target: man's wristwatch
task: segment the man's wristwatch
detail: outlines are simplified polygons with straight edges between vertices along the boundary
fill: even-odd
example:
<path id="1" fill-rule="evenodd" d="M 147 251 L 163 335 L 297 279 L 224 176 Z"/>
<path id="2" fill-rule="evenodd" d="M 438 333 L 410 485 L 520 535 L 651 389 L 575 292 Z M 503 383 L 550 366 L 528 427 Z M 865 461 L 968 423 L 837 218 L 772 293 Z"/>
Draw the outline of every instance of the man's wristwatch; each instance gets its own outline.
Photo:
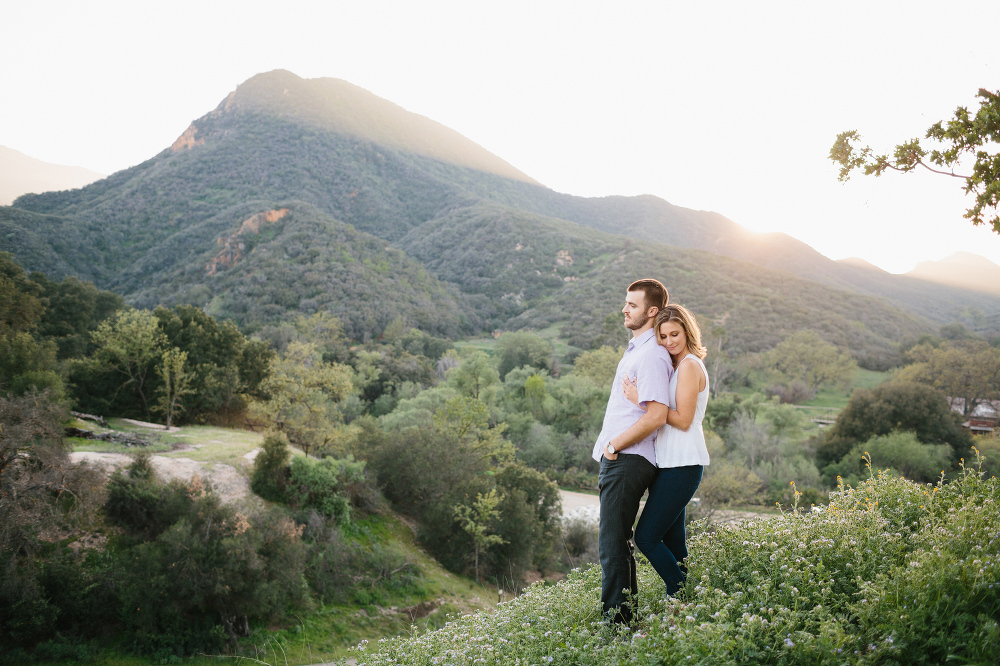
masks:
<path id="1" fill-rule="evenodd" d="M 610 442 L 606 445 L 606 448 L 607 452 L 611 455 L 616 455 L 618 452 L 613 446 Z"/>

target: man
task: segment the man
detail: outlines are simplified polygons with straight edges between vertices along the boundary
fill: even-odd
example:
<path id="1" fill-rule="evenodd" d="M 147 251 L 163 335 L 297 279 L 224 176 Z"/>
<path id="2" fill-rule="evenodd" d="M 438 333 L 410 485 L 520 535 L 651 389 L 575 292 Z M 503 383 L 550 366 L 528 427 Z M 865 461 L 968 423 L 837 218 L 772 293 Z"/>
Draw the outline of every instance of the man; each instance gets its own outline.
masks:
<path id="1" fill-rule="evenodd" d="M 599 487 L 600 495 L 599 555 L 602 568 L 602 602 L 605 615 L 616 623 L 631 624 L 634 609 L 629 601 L 629 594 L 634 598 L 638 591 L 633 545 L 630 541 L 641 498 L 656 476 L 654 445 L 656 430 L 666 423 L 669 379 L 673 370 L 669 354 L 656 340 L 653 326 L 656 313 L 667 304 L 669 296 L 665 287 L 656 279 L 641 279 L 628 286 L 623 310 L 625 327 L 632 331 L 633 337 L 618 366 L 600 434 L 593 450 L 593 458 L 600 462 Z M 637 384 L 640 406 L 632 403 L 625 398 L 621 382 L 626 375 Z"/>

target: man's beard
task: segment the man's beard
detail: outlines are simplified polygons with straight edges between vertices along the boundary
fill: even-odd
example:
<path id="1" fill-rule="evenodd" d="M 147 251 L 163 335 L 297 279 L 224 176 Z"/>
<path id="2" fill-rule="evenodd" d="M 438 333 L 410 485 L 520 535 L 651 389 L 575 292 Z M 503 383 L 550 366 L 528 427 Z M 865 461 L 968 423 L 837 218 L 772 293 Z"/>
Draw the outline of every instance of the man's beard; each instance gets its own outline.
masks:
<path id="1" fill-rule="evenodd" d="M 643 313 L 635 315 L 627 322 L 625 323 L 625 327 L 630 330 L 636 330 L 645 326 L 650 318 L 644 311 Z"/>

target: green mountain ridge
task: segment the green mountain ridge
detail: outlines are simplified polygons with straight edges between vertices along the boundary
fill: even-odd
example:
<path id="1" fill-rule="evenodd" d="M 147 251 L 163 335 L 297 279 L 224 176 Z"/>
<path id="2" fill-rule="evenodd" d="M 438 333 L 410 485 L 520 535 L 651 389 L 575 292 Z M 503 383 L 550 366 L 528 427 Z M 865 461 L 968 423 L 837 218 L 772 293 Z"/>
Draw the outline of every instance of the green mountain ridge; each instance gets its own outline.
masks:
<path id="1" fill-rule="evenodd" d="M 932 320 L 944 324 L 960 317 L 971 308 L 989 313 L 1000 313 L 1000 297 L 989 289 L 970 287 L 969 281 L 930 279 L 914 272 L 904 275 L 896 275 L 852 263 L 831 260 L 801 241 L 783 233 L 759 233 L 750 231 L 718 213 L 681 208 L 652 195 L 632 197 L 614 196 L 591 199 L 576 197 L 518 183 L 511 183 L 509 188 L 482 194 L 501 202 L 548 216 L 569 220 L 610 233 L 625 235 L 639 240 L 703 250 L 771 269 L 784 271 L 837 288 L 885 298 L 898 307 L 924 312 Z"/>
<path id="2" fill-rule="evenodd" d="M 420 265 L 383 240 L 361 232 L 305 203 L 287 200 L 270 209 L 265 202 L 251 202 L 225 211 L 203 224 L 185 229 L 158 245 L 131 266 L 119 284 L 129 286 L 133 304 L 142 308 L 187 303 L 205 308 L 210 314 L 235 320 L 239 325 L 251 328 L 280 320 L 288 311 L 308 315 L 318 311 L 329 311 L 345 322 L 345 332 L 354 339 L 365 339 L 385 328 L 397 315 L 429 334 L 451 336 L 477 328 L 480 323 L 474 312 L 460 306 L 458 290 L 434 278 Z M 247 222 L 263 213 L 283 211 L 281 218 L 247 230 Z M 236 219 L 218 235 L 218 220 Z"/>
<path id="3" fill-rule="evenodd" d="M 606 315 L 617 310 L 623 286 L 639 275 L 663 275 L 674 297 L 726 329 L 735 350 L 767 349 L 796 327 L 812 328 L 876 366 L 882 366 L 897 341 L 937 328 L 931 321 L 951 321 L 954 314 L 925 308 L 898 309 L 886 301 L 707 252 L 749 233 L 722 215 L 680 208 L 653 196 L 588 199 L 556 193 L 539 185 L 458 164 L 455 153 L 420 154 L 409 137 L 423 121 L 384 123 L 373 131 L 357 119 L 373 104 L 394 118 L 407 112 L 343 82 L 330 79 L 306 81 L 280 71 L 255 76 L 209 114 L 195 121 L 177 143 L 149 160 L 76 191 L 21 196 L 12 207 L 0 208 L 0 243 L 27 267 L 57 278 L 70 273 L 123 294 L 131 303 L 146 307 L 190 301 L 253 330 L 296 314 L 327 308 L 344 319 L 349 333 L 358 340 L 378 336 L 395 314 L 430 333 L 453 336 L 476 332 L 561 324 L 563 335 L 582 348 L 590 345 Z M 989 314 L 1000 310 L 1000 300 L 952 289 L 951 309 L 979 307 Z M 241 225 L 257 215 L 288 208 L 288 216 L 241 236 Z M 785 236 L 791 256 L 800 243 Z M 232 260 L 217 261 L 228 246 Z"/>
<path id="4" fill-rule="evenodd" d="M 481 204 L 425 223 L 400 240 L 397 245 L 443 280 L 460 285 L 462 291 L 507 306 L 503 313 L 513 317 L 504 324 L 506 329 L 559 327 L 563 338 L 582 348 L 601 335 L 605 317 L 621 308 L 622 286 L 642 277 L 655 274 L 667 284 L 673 301 L 685 304 L 705 320 L 724 328 L 731 353 L 756 352 L 772 347 L 796 329 L 811 328 L 836 345 L 850 349 L 861 363 L 877 367 L 886 365 L 898 341 L 928 329 L 929 323 L 885 304 L 881 299 L 841 291 L 783 272 L 777 272 L 699 250 L 641 242 L 490 204 Z"/>

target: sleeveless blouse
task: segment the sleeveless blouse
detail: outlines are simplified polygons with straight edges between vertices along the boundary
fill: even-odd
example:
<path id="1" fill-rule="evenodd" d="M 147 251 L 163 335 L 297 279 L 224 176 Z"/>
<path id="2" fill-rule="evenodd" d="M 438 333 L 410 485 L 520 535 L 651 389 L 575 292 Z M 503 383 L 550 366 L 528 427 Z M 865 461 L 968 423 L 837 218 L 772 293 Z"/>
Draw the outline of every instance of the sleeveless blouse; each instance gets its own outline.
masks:
<path id="1" fill-rule="evenodd" d="M 658 429 L 655 445 L 656 467 L 661 468 L 678 467 L 694 465 L 708 466 L 710 459 L 706 445 L 702 422 L 706 412 L 709 394 L 709 377 L 703 361 L 692 353 L 681 360 L 681 364 L 691 361 L 696 362 L 705 377 L 705 388 L 697 394 L 697 402 L 695 414 L 691 424 L 686 431 L 667 425 Z M 669 408 L 676 410 L 676 393 L 680 367 L 680 363 L 668 382 Z"/>

